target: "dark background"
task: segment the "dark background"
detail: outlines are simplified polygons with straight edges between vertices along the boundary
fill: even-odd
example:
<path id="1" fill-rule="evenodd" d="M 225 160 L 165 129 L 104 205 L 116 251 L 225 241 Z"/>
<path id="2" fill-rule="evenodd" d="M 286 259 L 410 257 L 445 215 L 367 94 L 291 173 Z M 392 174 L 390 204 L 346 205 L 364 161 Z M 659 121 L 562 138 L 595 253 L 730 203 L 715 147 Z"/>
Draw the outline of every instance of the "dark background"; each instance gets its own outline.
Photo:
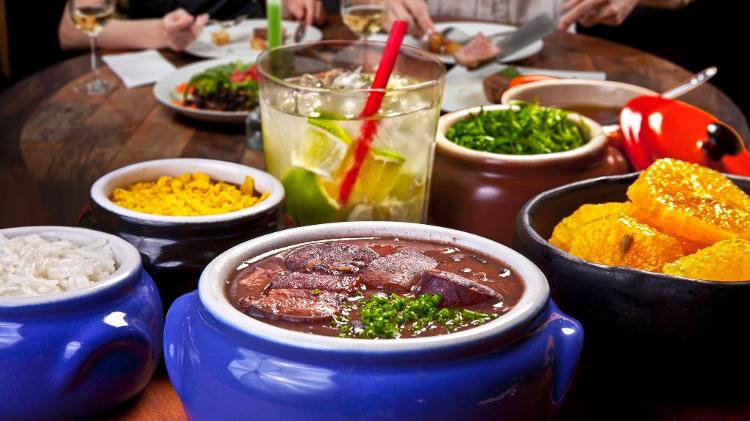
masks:
<path id="1" fill-rule="evenodd" d="M 747 15 L 742 1 L 720 0 L 696 0 L 687 7 L 677 10 L 664 10 L 642 7 L 636 8 L 623 25 L 616 27 L 599 26 L 591 28 L 579 28 L 580 32 L 612 40 L 650 52 L 674 62 L 692 71 L 697 71 L 712 65 L 718 66 L 719 72 L 712 82 L 734 100 L 750 119 L 750 91 L 743 76 L 747 71 L 747 66 L 741 63 L 747 52 Z M 80 52 L 61 52 L 57 40 L 57 26 L 66 0 L 0 0 L 0 17 L 5 14 L 5 22 L 0 21 L 0 43 L 7 38 L 7 52 L 0 44 L 0 67 L 4 70 L 0 76 L 0 90 L 36 71 Z M 338 14 L 338 0 L 323 0 L 328 13 Z"/>

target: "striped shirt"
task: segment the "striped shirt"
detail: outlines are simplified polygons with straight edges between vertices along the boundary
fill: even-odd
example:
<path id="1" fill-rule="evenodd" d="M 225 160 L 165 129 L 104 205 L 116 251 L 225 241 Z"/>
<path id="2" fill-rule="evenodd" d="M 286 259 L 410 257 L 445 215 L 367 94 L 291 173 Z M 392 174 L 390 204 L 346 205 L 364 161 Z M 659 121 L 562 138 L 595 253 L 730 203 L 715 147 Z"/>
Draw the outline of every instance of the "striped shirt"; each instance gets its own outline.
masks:
<path id="1" fill-rule="evenodd" d="M 554 19 L 558 19 L 563 14 L 562 5 L 565 0 L 427 0 L 429 15 L 434 16 L 454 17 L 458 19 L 474 19 L 491 21 L 501 23 L 520 24 L 544 11 Z"/>

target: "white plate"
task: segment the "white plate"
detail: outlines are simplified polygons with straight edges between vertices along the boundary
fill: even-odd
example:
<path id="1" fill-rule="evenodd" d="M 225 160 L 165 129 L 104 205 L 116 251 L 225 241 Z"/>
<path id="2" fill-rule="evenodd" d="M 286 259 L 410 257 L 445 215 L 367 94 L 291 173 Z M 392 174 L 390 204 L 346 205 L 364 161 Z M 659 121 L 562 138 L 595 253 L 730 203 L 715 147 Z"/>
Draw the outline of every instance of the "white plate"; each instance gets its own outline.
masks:
<path id="1" fill-rule="evenodd" d="M 453 26 L 462 30 L 469 35 L 474 35 L 480 32 L 486 36 L 492 35 L 498 33 L 507 33 L 509 34 L 518 28 L 514 26 L 501 24 L 458 21 L 452 22 L 442 22 L 434 24 L 435 29 L 438 33 L 449 26 Z M 508 63 L 524 59 L 537 53 L 543 49 L 543 41 L 539 40 L 512 54 L 501 59 L 502 63 Z M 408 35 L 404 39 L 404 44 L 418 47 L 423 49 L 427 49 L 427 37 L 418 40 Z M 455 64 L 455 59 L 450 55 L 438 55 L 441 61 L 447 64 Z M 367 39 L 378 41 L 386 41 L 388 34 L 374 34 Z"/>
<path id="2" fill-rule="evenodd" d="M 246 60 L 252 61 L 260 54 L 261 50 L 255 50 L 250 48 L 250 41 L 254 29 L 260 27 L 266 27 L 267 23 L 266 19 L 250 19 L 244 21 L 240 24 L 226 29 L 230 36 L 230 42 L 220 46 L 215 45 L 212 40 L 211 34 L 221 29 L 218 24 L 210 25 L 205 27 L 198 39 L 188 46 L 185 51 L 196 56 L 206 58 L 216 58 L 228 56 L 241 56 Z M 307 26 L 302 42 L 307 41 L 314 41 L 322 39 L 322 33 L 318 28 L 311 26 Z M 286 20 L 281 23 L 287 35 L 285 44 L 292 43 L 292 38 L 299 22 Z"/>
<path id="3" fill-rule="evenodd" d="M 466 108 L 493 104 L 485 97 L 483 86 L 483 78 L 501 71 L 508 66 L 493 63 L 472 72 L 461 66 L 456 66 L 446 73 L 445 86 L 442 103 L 442 110 L 448 112 L 454 111 Z M 594 80 L 606 80 L 606 74 L 602 72 L 576 71 L 571 71 L 517 67 L 520 74 L 538 74 L 564 78 L 572 78 Z"/>
<path id="4" fill-rule="evenodd" d="M 247 62 L 251 61 L 244 57 L 224 57 L 216 59 L 206 60 L 184 66 L 165 76 L 156 83 L 153 90 L 155 96 L 160 103 L 172 109 L 189 117 L 199 120 L 218 123 L 244 123 L 249 111 L 216 111 L 191 108 L 178 105 L 172 102 L 177 94 L 175 90 L 178 85 L 189 81 L 191 77 L 209 68 L 239 60 Z"/>

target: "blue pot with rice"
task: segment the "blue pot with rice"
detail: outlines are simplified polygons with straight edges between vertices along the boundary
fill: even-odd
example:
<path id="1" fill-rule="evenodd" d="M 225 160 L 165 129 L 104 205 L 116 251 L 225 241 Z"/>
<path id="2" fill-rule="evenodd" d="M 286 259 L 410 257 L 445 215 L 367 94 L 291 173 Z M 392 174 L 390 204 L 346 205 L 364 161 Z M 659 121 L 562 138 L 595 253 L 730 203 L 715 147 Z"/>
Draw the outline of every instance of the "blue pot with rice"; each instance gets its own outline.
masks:
<path id="1" fill-rule="evenodd" d="M 22 420 L 77 419 L 101 414 L 132 397 L 142 390 L 151 379 L 160 359 L 163 318 L 161 299 L 152 280 L 144 270 L 137 249 L 116 236 L 81 228 L 40 226 L 0 229 L 0 379 L 0 420 Z"/>

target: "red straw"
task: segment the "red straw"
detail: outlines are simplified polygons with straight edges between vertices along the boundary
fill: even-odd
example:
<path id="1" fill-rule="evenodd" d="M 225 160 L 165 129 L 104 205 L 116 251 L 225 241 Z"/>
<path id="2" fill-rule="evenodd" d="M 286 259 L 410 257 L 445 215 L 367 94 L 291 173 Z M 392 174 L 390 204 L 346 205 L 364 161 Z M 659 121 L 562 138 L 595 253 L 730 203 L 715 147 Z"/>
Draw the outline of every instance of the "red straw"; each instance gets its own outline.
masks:
<path id="1" fill-rule="evenodd" d="M 395 20 L 392 26 L 371 87 L 372 91 L 369 95 L 359 118 L 369 118 L 377 113 L 381 105 L 390 76 L 392 72 L 408 27 L 407 21 Z M 346 203 L 358 176 L 362 164 L 370 148 L 377 129 L 377 120 L 368 120 L 361 125 L 358 139 L 354 149 L 354 159 L 351 165 L 344 174 L 339 193 L 339 199 L 341 203 Z"/>

